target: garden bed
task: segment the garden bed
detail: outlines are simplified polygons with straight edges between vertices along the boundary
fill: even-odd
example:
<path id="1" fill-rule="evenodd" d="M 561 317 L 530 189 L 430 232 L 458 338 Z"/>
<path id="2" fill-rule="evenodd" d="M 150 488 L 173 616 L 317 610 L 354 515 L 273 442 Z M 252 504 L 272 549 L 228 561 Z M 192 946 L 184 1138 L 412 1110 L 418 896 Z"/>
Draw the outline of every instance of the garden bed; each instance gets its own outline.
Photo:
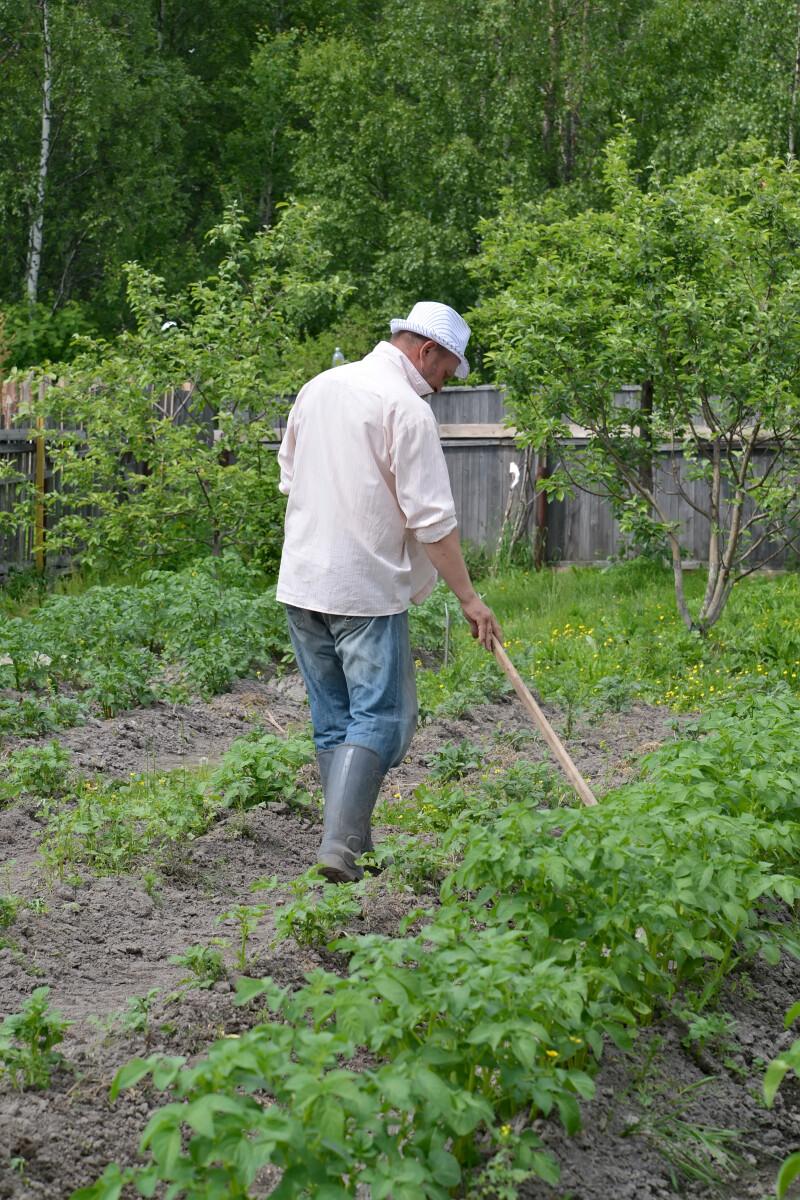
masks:
<path id="1" fill-rule="evenodd" d="M 526 677 L 542 686 L 544 708 L 602 803 L 582 812 L 492 660 L 459 636 L 448 669 L 424 670 L 442 657 L 441 596 L 415 616 L 422 723 L 403 764 L 387 776 L 376 812 L 377 837 L 395 853 L 396 864 L 354 888 L 324 887 L 310 876 L 320 835 L 319 791 L 302 682 L 266 664 L 286 654 L 273 601 L 243 584 L 235 598 L 202 570 L 135 589 L 99 589 L 8 626 L 15 687 L 0 693 L 6 805 L 0 808 L 0 1015 L 57 1009 L 69 1023 L 43 1076 L 26 1085 L 13 1056 L 0 1087 L 0 1196 L 66 1197 L 110 1169 L 94 1196 L 134 1195 L 124 1181 L 149 1118 L 168 1127 L 171 1071 L 195 1105 L 205 1089 L 245 1111 L 252 1090 L 267 1121 L 272 1090 L 289 1133 L 336 1180 L 336 1128 L 344 1110 L 353 1137 L 367 1119 L 373 1132 L 359 1148 L 361 1174 L 389 1169 L 397 1200 L 423 1195 L 403 1173 L 427 1171 L 427 1196 L 450 1195 L 459 1174 L 472 1200 L 512 1192 L 538 1200 L 721 1195 L 733 1200 L 770 1195 L 779 1163 L 799 1145 L 797 1083 L 787 1077 L 769 1111 L 761 1099 L 765 1064 L 794 1040 L 782 1021 L 800 991 L 794 911 L 800 709 L 791 694 L 798 624 L 774 615 L 772 640 L 781 670 L 742 660 L 742 640 L 698 648 L 661 618 L 657 589 L 644 598 L 621 571 L 613 603 L 599 604 L 594 575 L 576 577 L 598 619 L 563 594 L 531 624 L 532 589 L 548 582 L 509 577 L 494 584 L 496 605 L 516 589 L 510 650 Z M 271 1053 L 282 1046 L 266 1093 L 243 1075 L 232 1091 L 221 1062 Z M 251 1170 L 245 1195 L 267 1196 L 281 1179 L 282 1150 Z M 720 714 L 700 730 L 688 703 L 706 691 Z M 296 1111 L 295 1094 L 310 1054 L 313 1107 Z M 372 1032 L 347 1012 L 365 1003 L 383 1014 Z M 483 1049 L 493 1021 L 511 1032 Z M 190 638 L 182 625 L 188 596 L 195 610 Z M 175 1178 L 161 1142 L 159 1178 Z M 716 692 L 742 696 L 740 717 Z M 133 682 L 147 703 L 123 706 Z M 121 1067 L 123 1087 L 111 1105 L 108 1090 Z M 385 1107 L 406 1075 L 411 1091 Z M 330 1087 L 344 1089 L 334 1108 L 324 1108 Z M 407 1124 L 392 1133 L 395 1105 Z M 256 1146 L 252 1131 L 230 1144 Z"/>
<path id="2" fill-rule="evenodd" d="M 16 1013 L 35 987 L 50 986 L 52 1003 L 72 1024 L 63 1043 L 70 1069 L 56 1070 L 49 1091 L 7 1091 L 0 1098 L 0 1140 L 6 1165 L 0 1174 L 0 1195 L 60 1197 L 90 1183 L 110 1161 L 135 1162 L 139 1136 L 161 1097 L 140 1085 L 109 1106 L 108 1091 L 116 1071 L 135 1055 L 157 1050 L 193 1056 L 222 1034 L 237 1034 L 252 1024 L 254 1014 L 235 1006 L 235 968 L 226 950 L 229 974 L 206 989 L 180 987 L 186 970 L 168 959 L 232 930 L 214 922 L 237 903 L 251 902 L 250 884 L 267 875 L 286 885 L 313 864 L 320 828 L 312 819 L 273 807 L 249 811 L 244 833 L 237 815 L 225 815 L 194 841 L 178 874 L 143 883 L 144 864 L 128 875 L 93 878 L 88 872 L 79 887 L 56 881 L 48 888 L 36 868 L 40 827 L 34 800 L 7 807 L 0 816 L 9 889 L 28 900 L 42 900 L 49 911 L 21 910 L 8 932 L 15 948 L 0 949 L 0 1010 Z M 557 1121 L 539 1119 L 534 1126 L 564 1167 L 561 1184 L 527 1183 L 522 1194 L 532 1197 L 670 1196 L 669 1164 L 655 1145 L 657 1134 L 618 1138 L 626 1123 L 645 1112 L 640 1100 L 663 1087 L 662 1103 L 705 1075 L 682 1046 L 675 1022 L 657 1023 L 627 1055 L 611 1047 L 597 1078 L 598 1096 L 586 1106 L 583 1132 L 567 1139 Z M 227 750 L 235 737 L 268 714 L 285 727 L 298 728 L 308 717 L 293 677 L 286 681 L 240 680 L 233 691 L 210 701 L 171 709 L 140 709 L 63 733 L 61 739 L 83 771 L 102 763 L 116 775 L 195 767 Z M 800 971 L 792 958 L 772 967 L 761 963 L 728 979 L 725 1004 L 736 1016 L 732 1069 L 713 1061 L 717 1079 L 693 1106 L 706 1124 L 746 1130 L 742 1180 L 728 1197 L 766 1195 L 778 1159 L 793 1147 L 800 1128 L 790 1103 L 770 1114 L 759 1104 L 757 1059 L 767 1060 L 781 1045 L 783 1013 L 800 990 Z M 485 769 L 499 772 L 539 754 L 538 742 L 516 751 L 496 735 L 529 728 L 518 702 L 505 697 L 456 717 L 435 720 L 418 730 L 406 761 L 387 777 L 383 791 L 387 807 L 409 798 L 429 774 L 428 758 L 446 743 L 493 746 Z M 599 793 L 638 774 L 637 758 L 675 735 L 666 711 L 638 704 L 630 712 L 611 714 L 581 730 L 569 746 L 577 763 Z M 275 925 L 267 913 L 249 944 L 253 974 L 268 974 L 281 986 L 297 987 L 316 966 L 346 972 L 346 959 L 330 951 L 285 940 L 271 948 Z M 368 889 L 351 932 L 395 935 L 402 917 L 435 897 L 432 888 L 420 895 L 387 886 L 384 878 Z M 149 996 L 146 1032 L 123 1028 L 129 998 Z M 266 1194 L 278 1175 L 265 1171 L 254 1194 Z M 700 1196 L 707 1192 L 680 1177 L 686 1194 Z M 641 1067 L 655 1038 L 658 1048 L 646 1071 Z M 314 787 L 314 767 L 303 768 Z"/>

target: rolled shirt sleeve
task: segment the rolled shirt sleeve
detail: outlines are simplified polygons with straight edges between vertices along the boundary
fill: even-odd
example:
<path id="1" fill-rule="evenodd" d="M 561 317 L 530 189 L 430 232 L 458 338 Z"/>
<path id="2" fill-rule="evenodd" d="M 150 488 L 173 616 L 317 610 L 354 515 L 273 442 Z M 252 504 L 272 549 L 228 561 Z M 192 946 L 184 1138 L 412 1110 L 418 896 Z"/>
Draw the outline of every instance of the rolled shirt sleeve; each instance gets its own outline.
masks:
<path id="1" fill-rule="evenodd" d="M 428 419 L 399 421 L 392 447 L 392 468 L 395 479 L 397 501 L 406 519 L 407 527 L 420 543 L 433 543 L 442 539 L 456 527 L 457 523 L 449 476 L 434 416 L 431 412 Z"/>

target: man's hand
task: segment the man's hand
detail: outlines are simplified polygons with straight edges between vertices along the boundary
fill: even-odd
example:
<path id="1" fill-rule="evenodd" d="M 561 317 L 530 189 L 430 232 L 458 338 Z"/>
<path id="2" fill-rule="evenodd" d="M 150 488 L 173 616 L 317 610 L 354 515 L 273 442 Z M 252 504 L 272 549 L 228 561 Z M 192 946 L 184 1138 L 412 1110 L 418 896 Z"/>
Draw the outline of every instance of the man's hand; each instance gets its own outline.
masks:
<path id="1" fill-rule="evenodd" d="M 458 536 L 459 531 L 455 528 L 438 542 L 422 544 L 429 558 L 441 576 L 459 600 L 464 615 L 470 626 L 473 637 L 478 639 L 488 651 L 492 651 L 492 637 L 502 642 L 502 634 L 493 614 L 476 593 L 469 576 L 463 557 Z"/>
<path id="2" fill-rule="evenodd" d="M 492 651 L 492 637 L 496 638 L 502 645 L 502 634 L 499 626 L 490 608 L 476 595 L 471 598 L 462 602 L 462 611 L 470 626 L 472 634 L 488 651 Z"/>

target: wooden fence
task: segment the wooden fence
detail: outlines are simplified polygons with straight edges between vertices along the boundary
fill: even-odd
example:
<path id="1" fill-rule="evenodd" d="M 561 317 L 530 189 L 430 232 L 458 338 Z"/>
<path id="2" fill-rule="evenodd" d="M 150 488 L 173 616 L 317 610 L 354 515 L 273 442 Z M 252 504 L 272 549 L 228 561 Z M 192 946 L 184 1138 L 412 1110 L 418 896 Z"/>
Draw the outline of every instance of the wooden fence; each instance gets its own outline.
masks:
<path id="1" fill-rule="evenodd" d="M 522 471 L 524 454 L 504 424 L 507 415 L 502 392 L 492 386 L 450 388 L 431 398 L 451 479 L 461 537 L 477 546 L 494 548 L 507 511 L 512 524 L 516 516 L 520 490 L 510 490 L 515 475 Z M 607 502 L 582 492 L 572 498 L 531 506 L 524 519 L 525 532 L 535 544 L 539 528 L 545 529 L 544 558 L 548 563 L 583 564 L 604 562 L 619 551 L 624 541 Z M 16 413 L 22 394 L 6 385 L 0 393 L 0 463 L 13 457 L 20 473 L 30 480 L 37 478 L 37 440 L 30 429 L 20 426 Z M 668 452 L 664 449 L 656 459 L 653 478 L 671 518 L 683 524 L 681 540 L 689 557 L 703 563 L 708 553 L 708 529 L 705 520 L 676 495 L 671 495 L 672 469 Z M 0 533 L 0 578 L 12 567 L 30 567 L 36 564 L 34 527 L 13 537 Z M 185 420 L 188 385 L 157 400 L 166 419 Z M 40 444 L 39 469 L 45 490 L 59 489 L 59 481 L 43 458 Z M 760 549 L 757 561 L 779 567 L 786 561 L 784 552 L 773 558 L 774 544 L 766 542 Z M 0 511 L 12 508 L 15 500 L 15 486 L 0 482 Z M 693 498 L 700 499 L 703 484 L 687 481 L 679 459 L 683 486 Z M 638 389 L 622 389 L 616 400 L 629 406 Z M 50 568 L 66 564 L 66 558 L 47 558 Z M 542 465 L 542 459 L 529 462 L 532 477 Z M 587 441 L 576 433 L 572 444 L 578 447 Z M 283 422 L 277 422 L 276 440 L 282 435 Z"/>

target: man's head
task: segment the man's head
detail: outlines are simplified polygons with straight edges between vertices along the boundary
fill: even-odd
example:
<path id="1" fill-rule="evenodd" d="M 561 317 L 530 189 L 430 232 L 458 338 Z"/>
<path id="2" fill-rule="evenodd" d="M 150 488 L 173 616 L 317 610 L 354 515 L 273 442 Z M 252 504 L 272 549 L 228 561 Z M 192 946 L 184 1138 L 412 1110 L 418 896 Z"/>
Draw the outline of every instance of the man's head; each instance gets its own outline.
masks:
<path id="1" fill-rule="evenodd" d="M 402 350 L 435 393 L 439 393 L 447 380 L 455 377 L 459 362 L 457 355 L 441 346 L 434 340 L 413 332 L 404 330 L 392 335 L 391 343 Z"/>
<path id="2" fill-rule="evenodd" d="M 392 343 L 402 350 L 433 390 L 438 394 L 448 379 L 455 377 L 466 379 L 469 374 L 469 365 L 464 354 L 470 334 L 469 327 L 455 310 L 446 305 L 433 302 L 419 302 L 405 319 L 396 318 L 391 321 Z"/>

